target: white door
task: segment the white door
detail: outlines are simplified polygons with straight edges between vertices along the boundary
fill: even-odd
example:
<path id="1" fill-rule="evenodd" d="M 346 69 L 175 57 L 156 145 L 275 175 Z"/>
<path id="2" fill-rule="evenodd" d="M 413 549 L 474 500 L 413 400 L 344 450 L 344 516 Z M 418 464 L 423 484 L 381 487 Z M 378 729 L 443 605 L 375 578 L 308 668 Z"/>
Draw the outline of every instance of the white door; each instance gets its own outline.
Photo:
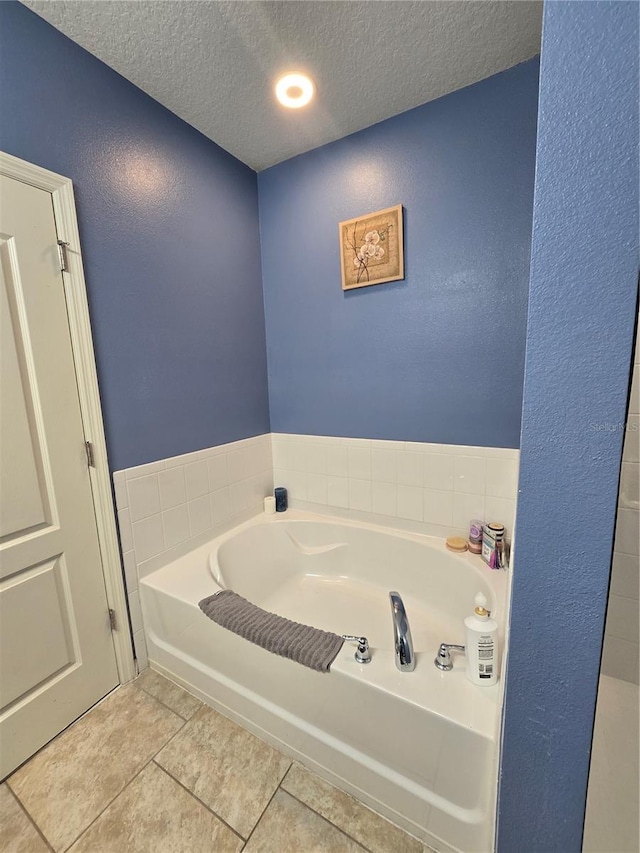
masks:
<path id="1" fill-rule="evenodd" d="M 86 454 L 63 284 L 58 257 L 56 228 L 51 193 L 0 175 L 0 683 L 0 780 L 118 684 L 118 678 Z"/>

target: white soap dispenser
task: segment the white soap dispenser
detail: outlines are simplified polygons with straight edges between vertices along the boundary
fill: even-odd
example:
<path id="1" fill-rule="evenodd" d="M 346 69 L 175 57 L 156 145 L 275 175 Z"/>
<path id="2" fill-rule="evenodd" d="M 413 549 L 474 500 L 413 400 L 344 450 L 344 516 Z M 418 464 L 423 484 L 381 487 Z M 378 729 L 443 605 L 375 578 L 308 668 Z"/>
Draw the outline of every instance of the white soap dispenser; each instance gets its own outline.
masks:
<path id="1" fill-rule="evenodd" d="M 498 655 L 497 622 L 490 617 L 490 613 L 487 609 L 487 598 L 480 592 L 476 595 L 474 614 L 465 619 L 466 637 L 466 675 L 474 684 L 485 685 L 495 684 L 497 680 Z"/>

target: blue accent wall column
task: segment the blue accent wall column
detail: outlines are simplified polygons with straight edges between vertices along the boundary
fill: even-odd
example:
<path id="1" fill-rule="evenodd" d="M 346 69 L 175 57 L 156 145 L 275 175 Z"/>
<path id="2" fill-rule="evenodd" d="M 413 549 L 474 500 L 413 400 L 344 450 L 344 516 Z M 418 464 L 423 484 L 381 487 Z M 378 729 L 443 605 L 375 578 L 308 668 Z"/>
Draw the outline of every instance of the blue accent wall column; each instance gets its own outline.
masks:
<path id="1" fill-rule="evenodd" d="M 0 2 L 0 148 L 11 154 L 73 179 L 111 469 L 124 468 L 270 431 L 269 418 L 256 173 L 23 6 L 13 2 Z"/>
<path id="2" fill-rule="evenodd" d="M 524 392 L 519 505 L 499 801 L 498 852 L 508 853 L 580 853 L 590 751 L 608 587 L 623 434 L 597 428 L 625 420 L 637 287 L 638 255 L 638 5 L 624 2 L 549 2 L 545 4 L 541 69 L 536 178 Z"/>

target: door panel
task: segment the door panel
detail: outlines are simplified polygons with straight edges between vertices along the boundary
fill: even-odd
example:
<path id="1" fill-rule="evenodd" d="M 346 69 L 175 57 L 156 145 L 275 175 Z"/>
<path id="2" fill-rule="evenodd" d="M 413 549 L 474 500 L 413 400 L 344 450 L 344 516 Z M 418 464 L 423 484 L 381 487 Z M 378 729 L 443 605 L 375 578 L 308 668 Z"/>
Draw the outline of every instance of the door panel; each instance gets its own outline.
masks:
<path id="1" fill-rule="evenodd" d="M 0 179 L 0 463 L 0 778 L 5 776 L 114 687 L 118 682 L 84 440 L 62 278 L 57 261 L 57 239 L 51 194 L 2 175 Z"/>
<path id="2" fill-rule="evenodd" d="M 25 349 L 24 332 L 19 323 L 13 325 L 9 297 L 15 306 L 17 302 L 18 286 L 14 240 L 0 239 L 0 387 L 2 391 L 2 401 L 0 407 L 0 434 L 2 438 L 2 486 L 4 499 L 0 516 L 0 536 L 4 537 L 25 532 L 30 528 L 46 521 L 40 482 L 41 469 L 39 448 L 34 446 L 31 428 L 34 418 L 28 413 L 32 410 L 30 389 L 25 388 L 25 379 L 28 383 L 28 369 L 24 355 Z"/>
<path id="3" fill-rule="evenodd" d="M 69 603 L 65 594 L 68 578 L 63 556 L 59 555 L 55 558 L 16 574 L 3 588 L 3 618 L 0 627 L 0 642 L 2 646 L 12 650 L 11 658 L 5 660 L 2 674 L 3 682 L 3 704 L 9 705 L 27 694 L 35 687 L 39 687 L 70 665 L 78 663 L 70 628 Z M 46 636 L 48 642 L 38 644 L 35 648 L 31 638 L 39 634 Z"/>

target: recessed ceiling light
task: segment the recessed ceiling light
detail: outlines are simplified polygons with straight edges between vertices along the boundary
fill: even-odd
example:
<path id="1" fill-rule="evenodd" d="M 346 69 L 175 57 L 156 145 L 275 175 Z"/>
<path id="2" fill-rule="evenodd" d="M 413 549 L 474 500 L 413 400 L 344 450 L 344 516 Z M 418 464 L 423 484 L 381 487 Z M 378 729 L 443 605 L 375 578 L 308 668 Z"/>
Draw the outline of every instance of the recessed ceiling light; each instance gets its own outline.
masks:
<path id="1" fill-rule="evenodd" d="M 299 108 L 308 104 L 313 96 L 314 92 L 314 85 L 310 78 L 303 74 L 297 73 L 292 73 L 282 76 L 277 82 L 275 88 L 276 95 L 281 104 L 289 108 Z"/>

